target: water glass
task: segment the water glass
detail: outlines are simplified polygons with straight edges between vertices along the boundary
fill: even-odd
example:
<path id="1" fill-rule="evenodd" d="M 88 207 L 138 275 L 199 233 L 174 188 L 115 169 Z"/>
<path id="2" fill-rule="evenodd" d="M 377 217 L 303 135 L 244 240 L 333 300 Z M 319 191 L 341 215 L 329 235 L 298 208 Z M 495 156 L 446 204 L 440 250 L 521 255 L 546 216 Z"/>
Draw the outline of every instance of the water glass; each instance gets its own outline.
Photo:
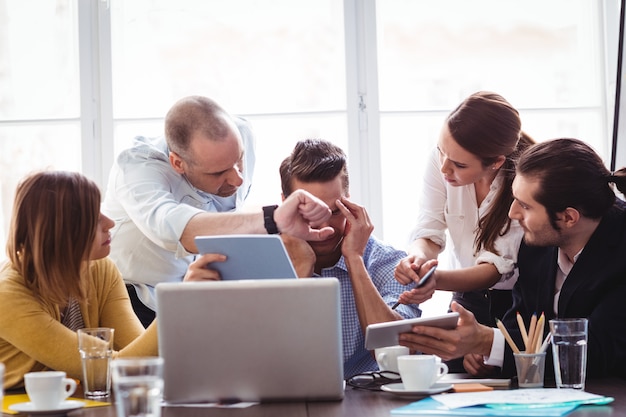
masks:
<path id="1" fill-rule="evenodd" d="M 78 344 L 82 362 L 84 394 L 85 398 L 94 399 L 108 397 L 111 392 L 111 382 L 110 365 L 113 348 L 113 343 L 114 329 L 108 328 L 86 328 L 78 330 Z"/>
<path id="2" fill-rule="evenodd" d="M 135 358 L 118 358 L 112 361 L 112 376 L 118 417 L 161 417 L 161 404 L 163 396 L 163 359 L 159 357 L 137 357 Z"/>
<path id="3" fill-rule="evenodd" d="M 549 321 L 552 337 L 552 346 L 556 384 L 557 388 L 570 388 L 584 390 L 586 374 L 588 327 L 588 320 L 585 318 L 570 318 L 568 319 L 555 319 Z"/>

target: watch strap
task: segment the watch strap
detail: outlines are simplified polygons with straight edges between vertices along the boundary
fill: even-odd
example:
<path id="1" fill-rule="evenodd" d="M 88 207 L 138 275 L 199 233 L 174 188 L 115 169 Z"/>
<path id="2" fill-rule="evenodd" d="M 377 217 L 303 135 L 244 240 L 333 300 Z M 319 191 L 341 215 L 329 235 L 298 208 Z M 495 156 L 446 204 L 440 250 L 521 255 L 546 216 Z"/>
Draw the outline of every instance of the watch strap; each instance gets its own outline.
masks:
<path id="1" fill-rule="evenodd" d="M 279 232 L 277 225 L 274 219 L 274 213 L 278 206 L 279 205 L 273 205 L 269 206 L 263 206 L 264 221 L 264 225 L 266 230 L 268 234 L 278 234 Z"/>

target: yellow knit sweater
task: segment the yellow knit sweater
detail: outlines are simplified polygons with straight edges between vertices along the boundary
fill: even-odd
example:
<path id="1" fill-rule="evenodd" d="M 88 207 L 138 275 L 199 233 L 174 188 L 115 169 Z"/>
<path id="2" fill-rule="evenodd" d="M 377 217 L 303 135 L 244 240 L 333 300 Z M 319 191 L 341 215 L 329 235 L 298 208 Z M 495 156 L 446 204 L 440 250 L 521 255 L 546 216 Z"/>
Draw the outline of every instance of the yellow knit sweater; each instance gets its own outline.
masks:
<path id="1" fill-rule="evenodd" d="M 6 366 L 4 378 L 4 389 L 15 388 L 23 385 L 23 375 L 28 372 L 52 369 L 66 372 L 68 376 L 77 379 L 82 379 L 81 361 L 78 350 L 76 333 L 61 324 L 58 306 L 40 302 L 25 285 L 23 277 L 7 262 L 0 270 L 0 361 Z M 106 258 L 91 262 L 89 270 L 89 279 L 88 302 L 79 304 L 86 327 L 110 327 L 115 329 L 113 357 L 124 356 L 157 356 L 158 352 L 156 321 L 145 331 L 134 313 L 124 284 L 118 270 L 110 259 Z"/>

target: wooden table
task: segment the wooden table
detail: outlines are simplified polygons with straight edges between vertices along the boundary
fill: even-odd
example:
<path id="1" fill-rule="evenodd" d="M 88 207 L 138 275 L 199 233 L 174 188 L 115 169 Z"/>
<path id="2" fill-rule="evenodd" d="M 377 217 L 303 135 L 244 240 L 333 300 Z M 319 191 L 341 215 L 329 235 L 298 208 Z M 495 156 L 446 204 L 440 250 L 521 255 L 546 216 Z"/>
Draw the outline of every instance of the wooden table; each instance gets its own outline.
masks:
<path id="1" fill-rule="evenodd" d="M 417 400 L 398 397 L 390 393 L 359 390 L 347 387 L 344 401 L 328 402 L 301 402 L 264 404 L 242 409 L 171 407 L 164 407 L 162 417 L 313 417 L 389 417 L 391 410 Z M 615 401 L 611 405 L 603 406 L 583 406 L 570 413 L 567 417 L 609 417 L 626 416 L 626 380 L 617 379 L 587 380 L 586 391 L 597 394 L 614 397 Z M 104 406 L 73 411 L 68 413 L 68 417 L 117 417 L 114 406 Z"/>

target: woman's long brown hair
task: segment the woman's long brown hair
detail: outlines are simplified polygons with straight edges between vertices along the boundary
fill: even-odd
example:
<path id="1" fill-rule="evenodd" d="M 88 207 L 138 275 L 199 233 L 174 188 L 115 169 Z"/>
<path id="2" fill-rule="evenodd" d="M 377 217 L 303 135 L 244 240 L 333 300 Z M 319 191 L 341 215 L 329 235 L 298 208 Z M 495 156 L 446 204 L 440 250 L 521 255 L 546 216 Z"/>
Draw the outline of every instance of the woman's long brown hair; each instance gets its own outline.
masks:
<path id="1" fill-rule="evenodd" d="M 100 192 L 96 184 L 79 173 L 60 171 L 46 171 L 30 175 L 18 185 L 14 202 L 7 246 L 8 257 L 15 269 L 24 277 L 26 284 L 39 299 L 56 304 L 65 304 L 70 297 L 80 300 L 86 299 L 86 291 L 82 276 L 87 263 L 95 235 L 100 209 Z"/>

